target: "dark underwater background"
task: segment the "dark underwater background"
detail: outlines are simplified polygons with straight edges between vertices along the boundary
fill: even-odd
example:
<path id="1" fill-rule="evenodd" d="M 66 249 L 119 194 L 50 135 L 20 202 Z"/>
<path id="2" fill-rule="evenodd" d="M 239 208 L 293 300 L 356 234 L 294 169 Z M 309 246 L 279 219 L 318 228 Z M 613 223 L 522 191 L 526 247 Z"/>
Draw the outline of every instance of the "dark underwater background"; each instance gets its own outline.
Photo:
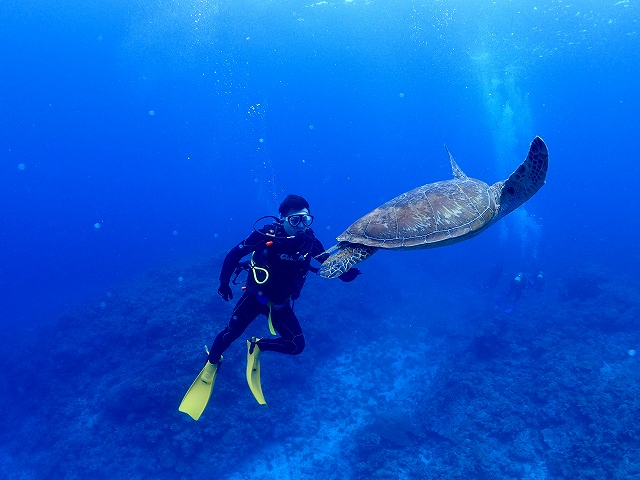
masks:
<path id="1" fill-rule="evenodd" d="M 638 238 L 640 7 L 637 1 L 309 1 L 1 1 L 0 10 L 0 477 L 10 479 L 442 479 L 640 479 L 640 300 Z M 327 247 L 352 222 L 388 199 L 422 184 L 451 178 L 445 143 L 467 174 L 490 184 L 505 178 L 520 164 L 536 134 L 545 139 L 551 155 L 547 184 L 526 204 L 475 239 L 441 249 L 379 253 L 360 265 L 364 274 L 351 284 L 311 276 L 295 307 L 308 343 L 302 356 L 262 355 L 262 385 L 269 407 L 258 406 L 245 383 L 245 341 L 239 340 L 228 350 L 208 408 L 197 423 L 176 409 L 205 360 L 205 348 L 227 321 L 233 307 L 215 294 L 220 267 L 227 250 L 250 233 L 255 219 L 274 213 L 286 193 L 301 194 L 310 201 L 316 234 Z M 545 281 L 525 290 L 517 303 L 503 298 L 517 272 L 534 277 L 542 270 Z M 245 335 L 269 335 L 261 317 L 249 327 Z"/>

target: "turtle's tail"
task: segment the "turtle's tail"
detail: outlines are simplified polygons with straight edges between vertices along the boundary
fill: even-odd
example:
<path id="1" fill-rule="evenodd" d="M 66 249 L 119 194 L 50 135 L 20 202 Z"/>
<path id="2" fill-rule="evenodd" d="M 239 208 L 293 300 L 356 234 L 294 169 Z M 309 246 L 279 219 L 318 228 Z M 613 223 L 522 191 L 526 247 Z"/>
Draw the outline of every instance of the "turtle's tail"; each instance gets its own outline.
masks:
<path id="1" fill-rule="evenodd" d="M 379 249 L 374 247 L 344 242 L 340 242 L 326 251 L 330 255 L 322 264 L 318 272 L 319 275 L 326 278 L 336 278 L 346 272 L 358 263 L 366 259 Z"/>
<path id="2" fill-rule="evenodd" d="M 531 144 L 528 155 L 524 162 L 511 174 L 502 187 L 500 197 L 500 212 L 495 220 L 498 220 L 517 208 L 533 196 L 545 183 L 549 160 L 548 150 L 544 141 L 539 137 L 535 137 Z"/>

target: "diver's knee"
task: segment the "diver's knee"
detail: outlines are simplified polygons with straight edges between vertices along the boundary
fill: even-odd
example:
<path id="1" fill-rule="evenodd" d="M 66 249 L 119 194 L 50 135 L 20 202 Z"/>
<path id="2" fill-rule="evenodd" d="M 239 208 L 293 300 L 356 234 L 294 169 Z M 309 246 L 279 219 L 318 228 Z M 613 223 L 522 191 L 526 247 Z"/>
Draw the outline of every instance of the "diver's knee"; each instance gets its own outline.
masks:
<path id="1" fill-rule="evenodd" d="M 233 342 L 243 334 L 246 329 L 247 328 L 232 319 L 227 325 L 220 335 L 226 340 Z"/>

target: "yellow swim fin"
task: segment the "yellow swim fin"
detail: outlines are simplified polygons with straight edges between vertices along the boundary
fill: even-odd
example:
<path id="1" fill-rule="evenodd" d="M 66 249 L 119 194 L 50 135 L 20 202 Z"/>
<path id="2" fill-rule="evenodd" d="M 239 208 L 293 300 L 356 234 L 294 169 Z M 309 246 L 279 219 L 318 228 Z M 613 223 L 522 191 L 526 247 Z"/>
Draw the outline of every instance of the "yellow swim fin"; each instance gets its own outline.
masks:
<path id="1" fill-rule="evenodd" d="M 258 338 L 252 336 L 252 340 L 247 340 L 247 364 L 246 373 L 247 381 L 252 393 L 260 405 L 266 405 L 266 403 L 262 390 L 260 379 L 260 363 L 259 359 L 260 351 L 258 344 Z"/>
<path id="2" fill-rule="evenodd" d="M 222 358 L 219 363 L 213 364 L 208 361 L 185 395 L 179 407 L 179 411 L 186 413 L 196 421 L 199 419 L 208 403 Z"/>
<path id="3" fill-rule="evenodd" d="M 269 330 L 270 332 L 273 336 L 277 336 L 277 332 L 276 332 L 272 322 L 272 304 L 273 303 L 269 302 L 269 306 L 268 323 Z"/>

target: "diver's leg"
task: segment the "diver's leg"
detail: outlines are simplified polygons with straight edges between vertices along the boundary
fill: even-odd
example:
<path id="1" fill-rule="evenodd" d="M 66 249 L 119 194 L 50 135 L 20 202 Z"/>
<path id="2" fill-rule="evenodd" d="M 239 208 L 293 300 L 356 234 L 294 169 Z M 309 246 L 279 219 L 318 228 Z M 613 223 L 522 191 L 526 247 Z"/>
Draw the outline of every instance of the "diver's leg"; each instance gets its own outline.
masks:
<path id="1" fill-rule="evenodd" d="M 261 351 L 273 351 L 286 354 L 297 355 L 301 353 L 305 346 L 305 339 L 299 322 L 289 303 L 282 305 L 272 305 L 271 318 L 273 327 L 280 336 L 276 338 L 264 338 L 259 341 L 258 344 Z"/>
<path id="2" fill-rule="evenodd" d="M 510 303 L 505 310 L 505 313 L 512 313 L 520 299 L 522 292 L 522 288 L 517 288 L 513 289 L 513 294 L 511 295 L 511 299 Z"/>
<path id="3" fill-rule="evenodd" d="M 253 294 L 245 292 L 239 300 L 235 307 L 230 320 L 226 327 L 216 336 L 210 351 L 208 359 L 210 363 L 218 363 L 223 353 L 245 330 L 248 326 L 260 313 L 264 313 L 265 306 L 258 302 Z"/>

